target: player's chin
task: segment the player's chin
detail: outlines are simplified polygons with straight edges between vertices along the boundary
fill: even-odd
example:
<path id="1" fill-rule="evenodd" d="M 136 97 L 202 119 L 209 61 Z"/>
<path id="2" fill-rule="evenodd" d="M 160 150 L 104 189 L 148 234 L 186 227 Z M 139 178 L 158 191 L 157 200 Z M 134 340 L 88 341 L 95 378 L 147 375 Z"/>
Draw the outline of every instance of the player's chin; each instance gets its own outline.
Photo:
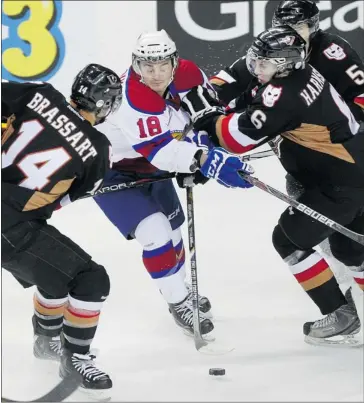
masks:
<path id="1" fill-rule="evenodd" d="M 259 76 L 257 77 L 259 82 L 262 84 L 264 84 L 268 82 L 269 80 L 267 77 L 263 76 Z"/>
<path id="2" fill-rule="evenodd" d="M 164 91 L 166 88 L 167 87 L 165 83 L 164 82 L 162 83 L 155 83 L 151 84 L 150 88 L 151 87 L 154 91 Z"/>

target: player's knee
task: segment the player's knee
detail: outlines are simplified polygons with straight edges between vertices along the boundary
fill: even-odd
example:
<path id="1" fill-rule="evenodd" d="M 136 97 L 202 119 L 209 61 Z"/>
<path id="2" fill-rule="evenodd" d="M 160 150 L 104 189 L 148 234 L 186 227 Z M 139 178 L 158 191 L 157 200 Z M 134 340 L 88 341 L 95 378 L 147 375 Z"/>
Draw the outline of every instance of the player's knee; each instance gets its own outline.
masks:
<path id="1" fill-rule="evenodd" d="M 140 243 L 143 248 L 147 248 L 149 250 L 155 249 L 164 245 L 171 240 L 172 234 L 172 229 L 170 224 L 166 216 L 163 213 L 159 212 L 151 215 L 142 220 L 137 227 L 135 231 L 135 239 Z"/>
<path id="2" fill-rule="evenodd" d="M 279 224 L 274 229 L 272 236 L 273 247 L 274 246 L 276 250 L 284 261 L 291 266 L 292 266 L 302 261 L 314 252 L 312 249 L 308 250 L 302 250 L 298 248 L 295 244 L 290 241 L 283 231 Z"/>
<path id="3" fill-rule="evenodd" d="M 280 225 L 276 225 L 276 226 L 273 231 L 272 236 L 272 242 L 274 247 L 283 260 L 297 249 L 294 245 L 287 237 L 283 231 Z"/>
<path id="4" fill-rule="evenodd" d="M 296 180 L 292 175 L 288 174 L 286 176 L 286 190 L 289 196 L 290 196 L 296 199 L 304 192 L 304 188 L 301 183 Z"/>
<path id="5" fill-rule="evenodd" d="M 110 290 L 110 282 L 109 277 L 104 267 L 95 263 L 96 262 L 91 261 L 88 270 L 83 271 L 77 274 L 75 278 L 71 281 L 71 287 L 69 293 L 72 297 L 78 300 L 94 302 L 102 302 L 106 299 L 109 294 Z"/>

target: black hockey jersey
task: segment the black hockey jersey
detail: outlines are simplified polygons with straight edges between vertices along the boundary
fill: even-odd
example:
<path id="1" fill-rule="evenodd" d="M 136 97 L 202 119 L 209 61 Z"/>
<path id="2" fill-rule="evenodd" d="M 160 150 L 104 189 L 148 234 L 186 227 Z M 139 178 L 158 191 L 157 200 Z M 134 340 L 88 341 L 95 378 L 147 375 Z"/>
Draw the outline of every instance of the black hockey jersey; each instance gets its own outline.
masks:
<path id="1" fill-rule="evenodd" d="M 348 42 L 339 36 L 319 30 L 310 43 L 310 47 L 307 61 L 329 81 L 348 104 L 357 120 L 364 121 L 364 65 L 357 53 Z M 226 68 L 210 79 L 218 93 L 220 98 L 225 104 L 229 104 L 233 100 L 238 97 L 243 96 L 238 100 L 240 109 L 244 108 L 251 100 L 251 93 L 255 91 L 255 87 L 260 85 L 257 79 L 250 74 L 246 66 L 245 57 L 239 59 L 229 67 Z"/>
<path id="2" fill-rule="evenodd" d="M 286 170 L 304 185 L 311 186 L 312 182 L 319 183 L 332 183 L 344 185 L 364 186 L 364 177 L 359 168 L 360 165 L 364 166 L 364 134 L 359 134 L 359 125 L 347 105 L 332 85 L 328 83 L 320 73 L 309 65 L 306 69 L 297 71 L 285 78 L 275 79 L 259 87 L 249 106 L 241 113 L 232 113 L 216 118 L 215 133 L 210 133 L 215 142 L 233 153 L 242 154 L 272 139 L 280 134 L 283 139 L 279 149 L 281 161 Z"/>
<path id="3" fill-rule="evenodd" d="M 52 85 L 45 83 L 26 83 L 2 82 L 2 110 L 7 112 L 8 118 L 7 128 L 2 132 L 2 229 L 20 221 L 49 218 L 58 205 L 61 199 L 73 201 L 86 194 L 97 190 L 101 185 L 105 174 L 110 165 L 110 144 L 106 137 L 81 116 Z"/>

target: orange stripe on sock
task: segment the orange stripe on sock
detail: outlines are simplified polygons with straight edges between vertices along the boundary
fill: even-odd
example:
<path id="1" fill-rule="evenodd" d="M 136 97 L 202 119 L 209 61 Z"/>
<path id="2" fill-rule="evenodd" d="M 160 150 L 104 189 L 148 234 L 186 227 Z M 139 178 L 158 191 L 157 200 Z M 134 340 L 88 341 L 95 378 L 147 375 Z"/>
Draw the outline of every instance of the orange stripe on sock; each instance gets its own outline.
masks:
<path id="1" fill-rule="evenodd" d="M 329 281 L 333 276 L 333 273 L 329 267 L 328 268 L 320 273 L 314 277 L 300 283 L 302 287 L 303 287 L 305 291 L 309 291 L 310 290 L 318 287 Z"/>
<path id="2" fill-rule="evenodd" d="M 37 296 L 33 296 L 34 309 L 39 313 L 43 315 L 53 316 L 54 315 L 62 315 L 64 311 L 65 307 L 65 303 L 60 305 L 54 306 L 49 305 L 45 306 L 45 304 L 40 302 L 36 297 Z"/>

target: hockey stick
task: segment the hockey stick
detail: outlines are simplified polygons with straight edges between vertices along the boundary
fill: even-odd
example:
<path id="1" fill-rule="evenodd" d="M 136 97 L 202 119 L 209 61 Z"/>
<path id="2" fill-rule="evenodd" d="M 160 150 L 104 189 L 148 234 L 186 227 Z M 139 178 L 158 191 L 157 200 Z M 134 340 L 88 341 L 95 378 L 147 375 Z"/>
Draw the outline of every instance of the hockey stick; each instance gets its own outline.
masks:
<path id="1" fill-rule="evenodd" d="M 169 173 L 171 174 L 162 175 L 157 177 L 151 178 L 141 179 L 133 181 L 115 184 L 115 185 L 104 186 L 100 189 L 94 193 L 83 196 L 76 200 L 93 197 L 100 195 L 116 192 L 127 189 L 136 188 L 149 184 L 163 181 L 175 178 L 175 173 Z"/>
<path id="2" fill-rule="evenodd" d="M 191 270 L 191 284 L 192 298 L 193 318 L 194 338 L 195 346 L 198 351 L 203 347 L 208 345 L 207 341 L 204 340 L 201 335 L 200 323 L 198 289 L 197 271 L 196 254 L 195 236 L 194 215 L 194 211 L 193 190 L 192 186 L 186 188 L 187 202 L 188 231 L 189 247 L 190 262 Z"/>
<path id="3" fill-rule="evenodd" d="M 64 379 L 55 386 L 51 391 L 44 395 L 36 399 L 30 401 L 31 402 L 60 402 L 69 397 L 80 385 L 80 381 L 74 378 L 69 377 Z M 14 400 L 2 397 L 1 400 L 3 402 L 22 402 L 18 400 Z M 30 402 L 26 400 L 23 402 Z"/>
<path id="4" fill-rule="evenodd" d="M 265 151 L 258 152 L 248 155 L 241 156 L 243 161 L 249 161 L 264 158 L 271 156 L 274 156 L 275 154 L 273 150 L 267 150 Z"/>
<path id="5" fill-rule="evenodd" d="M 218 346 L 215 342 L 213 347 L 205 340 L 203 338 L 201 334 L 200 322 L 198 284 L 197 272 L 196 249 L 195 236 L 194 213 L 193 186 L 186 187 L 187 203 L 188 232 L 191 273 L 191 288 L 192 300 L 193 318 L 194 340 L 195 346 L 198 351 L 204 354 L 217 355 L 225 354 L 234 350 L 234 348 L 229 348 L 225 346 Z"/>
<path id="6" fill-rule="evenodd" d="M 293 207 L 317 221 L 318 221 L 327 226 L 364 246 L 364 234 L 357 233 L 351 230 L 332 220 L 302 203 L 299 202 L 285 194 L 270 186 L 262 182 L 258 179 L 252 176 L 246 174 L 242 172 L 239 172 L 239 175 L 245 180 L 255 186 L 263 190 L 284 201 Z"/>
<path id="7" fill-rule="evenodd" d="M 92 194 L 88 194 L 79 198 L 78 200 L 93 197 L 100 195 L 116 192 L 127 189 L 136 188 L 149 184 L 156 182 L 159 182 L 175 178 L 177 174 L 173 173 L 162 175 L 157 177 L 142 179 L 137 180 L 128 182 L 120 183 L 114 185 L 104 186 L 96 192 Z M 266 151 L 258 152 L 250 155 L 246 155 L 242 157 L 243 161 L 248 161 L 268 157 L 274 155 L 274 151 L 268 150 Z"/>

